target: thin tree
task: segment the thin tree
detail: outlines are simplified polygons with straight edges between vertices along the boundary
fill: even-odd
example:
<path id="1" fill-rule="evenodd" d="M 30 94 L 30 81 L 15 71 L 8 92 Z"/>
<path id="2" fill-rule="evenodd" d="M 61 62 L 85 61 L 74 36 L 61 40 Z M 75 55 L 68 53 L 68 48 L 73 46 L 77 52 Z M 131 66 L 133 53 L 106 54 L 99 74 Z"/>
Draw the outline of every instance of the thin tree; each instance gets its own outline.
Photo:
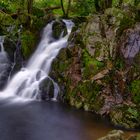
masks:
<path id="1" fill-rule="evenodd" d="M 66 16 L 65 14 L 66 18 L 68 18 L 70 9 L 71 7 L 71 0 L 68 0 L 67 10 L 66 11 Z"/>
<path id="2" fill-rule="evenodd" d="M 29 28 L 31 25 L 31 18 L 33 7 L 33 0 L 27 0 L 27 9 L 28 13 L 27 22 Z"/>
<path id="3" fill-rule="evenodd" d="M 61 6 L 63 13 L 64 18 L 66 14 L 64 7 L 64 5 L 63 0 L 60 0 Z"/>
<path id="4" fill-rule="evenodd" d="M 61 8 L 63 12 L 63 17 L 68 18 L 70 9 L 71 7 L 71 2 L 73 1 L 69 0 L 68 0 L 67 4 L 67 8 L 64 8 L 64 1 L 62 0 L 60 0 L 61 4 Z"/>
<path id="5" fill-rule="evenodd" d="M 99 0 L 95 0 L 94 2 L 96 11 L 98 12 L 101 11 L 101 7 L 99 5 Z"/>

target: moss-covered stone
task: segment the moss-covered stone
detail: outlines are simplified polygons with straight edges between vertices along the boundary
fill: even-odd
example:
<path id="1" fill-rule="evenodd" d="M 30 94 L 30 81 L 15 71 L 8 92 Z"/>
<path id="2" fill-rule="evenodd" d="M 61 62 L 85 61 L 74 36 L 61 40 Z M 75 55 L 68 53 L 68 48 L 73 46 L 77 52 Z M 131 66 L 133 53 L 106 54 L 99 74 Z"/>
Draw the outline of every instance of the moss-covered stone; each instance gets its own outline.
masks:
<path id="1" fill-rule="evenodd" d="M 60 36 L 65 36 L 67 33 L 67 31 L 65 23 L 62 21 L 55 21 L 52 27 L 53 32 L 53 36 L 55 39 L 59 39 Z"/>
<path id="2" fill-rule="evenodd" d="M 27 30 L 25 31 L 21 34 L 21 38 L 22 52 L 25 58 L 28 58 L 31 54 L 33 50 L 33 48 L 35 45 L 36 41 L 35 40 L 36 38 L 34 34 Z"/>
<path id="3" fill-rule="evenodd" d="M 104 68 L 104 63 L 99 61 L 93 57 L 85 50 L 83 50 L 82 57 L 83 71 L 83 78 L 86 79 L 90 79 L 91 78 L 101 70 L 102 70 L 103 66 Z"/>
<path id="4" fill-rule="evenodd" d="M 120 107 L 116 107 L 111 111 L 110 116 L 111 121 L 114 125 L 127 128 L 136 128 L 140 126 L 140 114 L 139 109 L 138 107 L 122 106 Z"/>
<path id="5" fill-rule="evenodd" d="M 96 102 L 96 100 L 98 97 L 100 92 L 99 91 L 101 90 L 101 86 L 98 85 L 94 82 L 89 81 L 87 82 L 83 82 L 79 83 L 77 87 L 75 87 L 69 94 L 68 93 L 66 98 L 72 106 L 76 106 L 78 108 L 83 108 L 87 111 L 97 111 L 101 105 L 102 103 L 100 102 Z"/>

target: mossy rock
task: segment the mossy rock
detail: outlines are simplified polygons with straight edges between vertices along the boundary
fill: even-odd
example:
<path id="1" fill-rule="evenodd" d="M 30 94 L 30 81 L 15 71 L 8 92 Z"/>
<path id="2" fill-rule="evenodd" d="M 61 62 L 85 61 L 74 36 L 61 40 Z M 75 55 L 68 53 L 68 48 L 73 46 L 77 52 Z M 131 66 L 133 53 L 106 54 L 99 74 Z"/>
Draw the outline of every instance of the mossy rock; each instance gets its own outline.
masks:
<path id="1" fill-rule="evenodd" d="M 86 79 L 90 79 L 92 77 L 105 67 L 105 64 L 104 63 L 99 61 L 90 55 L 87 50 L 83 50 L 82 57 L 83 71 L 83 78 Z"/>
<path id="2" fill-rule="evenodd" d="M 72 106 L 75 106 L 77 108 L 82 108 L 86 110 L 87 111 L 91 111 L 95 110 L 96 107 L 96 110 L 98 110 L 100 105 L 98 105 L 102 102 L 95 103 L 98 101 L 96 100 L 100 92 L 99 92 L 101 89 L 101 87 L 95 83 L 90 81 L 87 82 L 83 82 L 79 83 L 77 87 L 76 87 L 65 96 L 67 96 L 66 98 Z"/>
<path id="3" fill-rule="evenodd" d="M 59 39 L 62 34 L 62 37 L 66 35 L 67 34 L 67 30 L 66 26 L 64 22 L 60 20 L 61 21 L 57 20 L 59 21 L 55 21 L 53 24 L 52 28 L 53 32 L 53 36 L 55 39 Z"/>
<path id="4" fill-rule="evenodd" d="M 36 39 L 34 34 L 31 32 L 27 30 L 26 30 L 22 33 L 21 38 L 22 52 L 25 58 L 28 58 L 31 54 L 34 48 L 33 48 L 35 45 L 35 41 L 36 43 L 35 39 Z"/>
<path id="5" fill-rule="evenodd" d="M 133 101 L 137 104 L 140 104 L 140 80 L 134 80 L 131 84 L 130 90 L 131 92 Z"/>
<path id="6" fill-rule="evenodd" d="M 98 140 L 125 140 L 124 137 L 124 132 L 121 130 L 113 130 L 111 131 L 105 136 L 101 138 L 97 139 Z"/>
<path id="7" fill-rule="evenodd" d="M 112 123 L 117 126 L 122 127 L 129 129 L 130 129 L 138 128 L 140 125 L 140 111 L 138 107 L 122 106 L 120 107 L 116 107 L 113 109 L 112 110 L 110 113 L 110 118 Z"/>

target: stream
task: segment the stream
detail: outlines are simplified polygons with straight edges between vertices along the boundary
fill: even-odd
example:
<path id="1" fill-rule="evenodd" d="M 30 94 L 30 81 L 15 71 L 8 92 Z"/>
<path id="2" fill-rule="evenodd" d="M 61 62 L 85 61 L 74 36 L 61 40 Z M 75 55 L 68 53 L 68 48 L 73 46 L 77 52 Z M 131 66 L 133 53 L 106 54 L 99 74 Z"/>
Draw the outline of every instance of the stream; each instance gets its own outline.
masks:
<path id="1" fill-rule="evenodd" d="M 111 130 L 114 128 L 107 122 L 108 121 L 103 120 L 99 117 L 91 113 L 80 110 L 75 109 L 64 104 L 57 102 L 48 101 L 48 102 L 29 101 L 23 102 L 11 102 L 9 98 L 5 100 L 1 100 L 0 103 L 0 140 L 96 140 L 96 139 L 105 135 Z M 134 132 L 126 132 L 127 137 L 131 134 L 134 134 Z"/>
<path id="2" fill-rule="evenodd" d="M 96 116 L 90 113 L 74 109 L 66 105 L 56 102 L 42 102 L 34 101 L 21 103 L 15 102 L 17 103 L 10 103 L 9 100 L 1 100 L 0 103 L 0 139 L 3 140 L 57 140 L 95 140 L 100 137 L 105 135 L 111 128 L 108 123 L 105 123 Z"/>

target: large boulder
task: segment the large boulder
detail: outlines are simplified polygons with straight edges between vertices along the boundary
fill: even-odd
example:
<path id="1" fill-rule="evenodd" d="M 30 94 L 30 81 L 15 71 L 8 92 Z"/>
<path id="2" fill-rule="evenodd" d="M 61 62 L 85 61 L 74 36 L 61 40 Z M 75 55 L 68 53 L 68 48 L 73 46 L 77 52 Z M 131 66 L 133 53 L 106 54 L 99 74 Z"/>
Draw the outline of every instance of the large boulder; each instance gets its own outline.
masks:
<path id="1" fill-rule="evenodd" d="M 43 100 L 48 100 L 54 97 L 54 89 L 55 91 L 54 87 L 55 89 L 53 81 L 49 78 L 48 77 L 43 80 L 41 82 L 39 86 L 40 94 L 40 99 Z"/>

